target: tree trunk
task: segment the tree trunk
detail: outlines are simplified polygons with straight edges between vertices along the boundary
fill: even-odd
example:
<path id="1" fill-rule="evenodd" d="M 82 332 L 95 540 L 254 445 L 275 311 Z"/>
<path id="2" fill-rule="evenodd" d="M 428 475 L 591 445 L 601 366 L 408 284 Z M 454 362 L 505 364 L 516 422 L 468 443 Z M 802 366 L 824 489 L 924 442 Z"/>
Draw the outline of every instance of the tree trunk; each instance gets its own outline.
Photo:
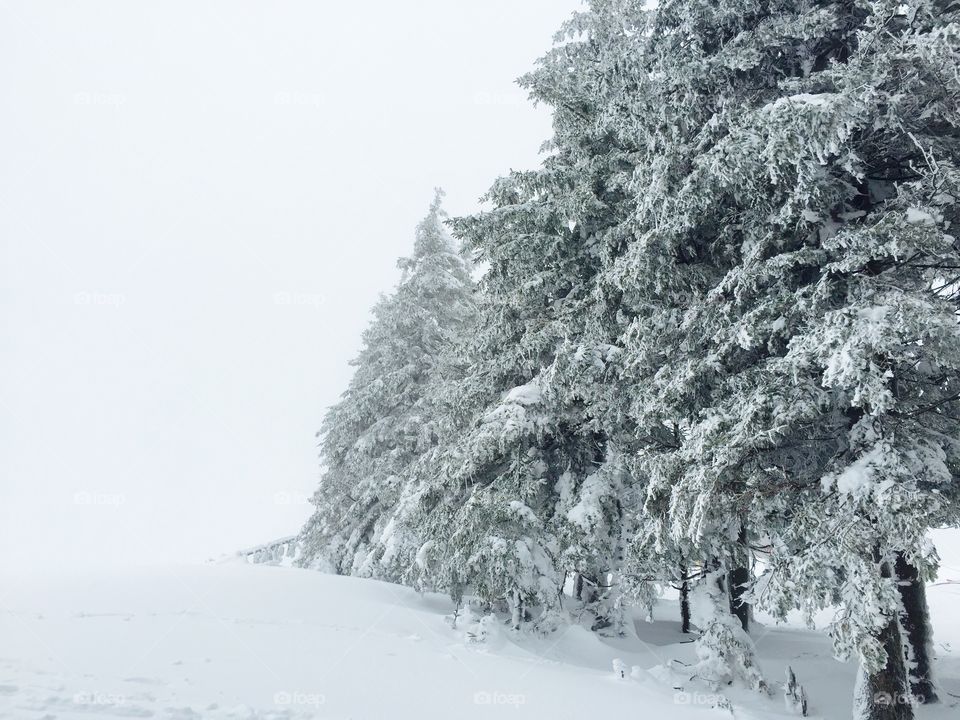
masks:
<path id="1" fill-rule="evenodd" d="M 728 594 L 726 573 L 721 572 L 723 565 L 720 559 L 715 557 L 709 561 L 705 569 L 709 573 L 716 573 L 716 585 L 721 592 Z"/>
<path id="2" fill-rule="evenodd" d="M 906 670 L 904 663 L 900 631 L 896 618 L 891 618 L 879 636 L 887 656 L 886 665 L 879 671 L 860 679 L 858 690 L 858 711 L 853 714 L 857 720 L 913 720 L 914 716 Z"/>
<path id="3" fill-rule="evenodd" d="M 925 593 L 925 587 L 917 568 L 908 563 L 902 553 L 896 555 L 895 570 L 900 595 L 903 608 L 900 619 L 906 641 L 905 654 L 911 690 L 916 702 L 926 704 L 937 703 L 938 699 L 932 677 L 932 659 L 931 655 L 932 633 Z"/>
<path id="4" fill-rule="evenodd" d="M 511 626 L 513 630 L 519 630 L 521 626 L 522 614 L 522 603 L 519 591 L 515 590 L 514 589 L 511 600 Z"/>
<path id="5" fill-rule="evenodd" d="M 689 597 L 689 588 L 688 571 L 684 561 L 681 557 L 679 568 L 680 572 L 680 603 L 681 625 L 681 632 L 689 635 L 690 631 L 691 616 Z"/>
<path id="6" fill-rule="evenodd" d="M 574 582 L 574 596 L 578 601 L 583 599 L 583 578 L 582 573 L 576 572 Z"/>
<path id="7" fill-rule="evenodd" d="M 747 545 L 747 535 L 745 526 L 741 523 L 737 544 L 734 554 L 736 566 L 728 572 L 728 581 L 731 613 L 738 618 L 744 631 L 749 631 L 750 606 L 742 600 L 750 580 L 749 557 Z"/>
<path id="8" fill-rule="evenodd" d="M 914 716 L 910 686 L 904 660 L 904 653 L 901 632 L 897 617 L 893 616 L 889 620 L 877 638 L 881 643 L 886 655 L 886 663 L 884 667 L 868 676 L 861 667 L 855 699 L 856 706 L 853 716 L 858 720 L 913 720 Z M 881 564 L 881 576 L 888 578 L 893 574 L 887 562 Z"/>

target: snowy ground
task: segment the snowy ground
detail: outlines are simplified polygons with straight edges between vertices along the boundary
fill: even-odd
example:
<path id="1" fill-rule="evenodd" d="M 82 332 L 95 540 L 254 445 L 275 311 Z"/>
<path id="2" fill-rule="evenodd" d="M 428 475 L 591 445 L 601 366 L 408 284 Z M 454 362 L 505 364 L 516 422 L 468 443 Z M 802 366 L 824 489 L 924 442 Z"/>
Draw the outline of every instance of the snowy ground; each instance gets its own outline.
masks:
<path id="1" fill-rule="evenodd" d="M 659 608 L 663 622 L 636 624 L 636 633 L 617 639 L 601 638 L 575 626 L 541 639 L 516 639 L 497 627 L 483 645 L 471 642 L 443 618 L 452 610 L 449 600 L 375 582 L 285 568 L 229 563 L 153 570 L 119 576 L 61 578 L 54 581 L 5 577 L 0 588 L 0 718 L 59 720 L 124 717 L 187 720 L 323 718 L 573 718 L 590 716 L 688 719 L 732 717 L 730 711 L 715 709 L 716 699 L 705 691 L 660 671 L 645 671 L 672 659 L 691 660 L 692 644 L 682 642 L 672 602 Z M 762 667 L 778 693 L 769 699 L 732 691 L 733 717 L 756 720 L 787 716 L 778 689 L 785 665 L 791 664 L 810 695 L 813 717 L 849 718 L 854 669 L 831 659 L 824 636 L 797 628 L 767 627 L 754 632 Z M 960 715 L 960 584 L 936 584 L 929 589 L 945 703 L 918 715 L 939 720 Z M 944 552 L 944 579 L 960 580 L 960 553 Z M 615 657 L 638 669 L 627 679 L 617 679 L 611 669 Z"/>

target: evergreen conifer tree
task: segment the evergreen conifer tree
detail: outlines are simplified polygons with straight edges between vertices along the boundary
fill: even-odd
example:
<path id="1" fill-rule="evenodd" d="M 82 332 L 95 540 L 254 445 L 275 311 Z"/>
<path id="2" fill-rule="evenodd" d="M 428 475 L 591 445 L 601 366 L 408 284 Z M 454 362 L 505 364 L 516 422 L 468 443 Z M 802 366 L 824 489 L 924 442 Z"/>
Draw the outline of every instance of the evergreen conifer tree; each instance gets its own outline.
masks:
<path id="1" fill-rule="evenodd" d="M 413 255 L 398 262 L 403 274 L 397 289 L 374 306 L 372 322 L 364 333 L 362 350 L 354 361 L 355 373 L 343 398 L 327 412 L 322 429 L 323 476 L 313 501 L 317 510 L 302 531 L 303 554 L 301 564 L 339 573 L 400 580 L 413 562 L 420 543 L 408 518 L 417 504 L 417 488 L 413 477 L 418 460 L 438 445 L 445 416 L 435 411 L 436 388 L 443 385 L 451 371 L 447 349 L 456 343 L 474 320 L 474 286 L 468 265 L 443 226 L 442 193 L 438 190 L 429 212 L 417 228 Z"/>

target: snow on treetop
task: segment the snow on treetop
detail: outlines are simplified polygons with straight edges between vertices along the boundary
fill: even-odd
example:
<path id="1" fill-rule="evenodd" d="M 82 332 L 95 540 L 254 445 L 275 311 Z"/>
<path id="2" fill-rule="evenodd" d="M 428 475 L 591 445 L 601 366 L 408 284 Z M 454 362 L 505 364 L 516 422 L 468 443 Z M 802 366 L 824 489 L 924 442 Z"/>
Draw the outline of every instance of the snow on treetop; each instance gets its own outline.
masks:
<path id="1" fill-rule="evenodd" d="M 539 525 L 540 521 L 530 507 L 523 502 L 516 500 L 508 502 L 508 506 L 513 513 L 521 520 L 532 525 Z"/>
<path id="2" fill-rule="evenodd" d="M 929 226 L 937 225 L 937 219 L 930 213 L 915 207 L 907 208 L 906 216 L 906 220 L 909 224 Z"/>
<path id="3" fill-rule="evenodd" d="M 542 400 L 542 390 L 534 380 L 529 383 L 512 388 L 505 395 L 504 400 L 526 406 L 540 403 Z"/>
<path id="4" fill-rule="evenodd" d="M 882 466 L 884 461 L 882 445 L 878 445 L 860 457 L 836 476 L 830 476 L 824 479 L 824 489 L 828 490 L 835 484 L 837 491 L 841 493 L 857 496 L 869 491 L 873 483 L 874 471 L 877 466 Z"/>
<path id="5" fill-rule="evenodd" d="M 782 107 L 787 104 L 802 104 L 814 107 L 822 107 L 827 105 L 839 96 L 837 93 L 821 93 L 815 94 L 803 93 L 793 95 L 780 98 L 766 105 L 763 110 L 772 110 Z"/>

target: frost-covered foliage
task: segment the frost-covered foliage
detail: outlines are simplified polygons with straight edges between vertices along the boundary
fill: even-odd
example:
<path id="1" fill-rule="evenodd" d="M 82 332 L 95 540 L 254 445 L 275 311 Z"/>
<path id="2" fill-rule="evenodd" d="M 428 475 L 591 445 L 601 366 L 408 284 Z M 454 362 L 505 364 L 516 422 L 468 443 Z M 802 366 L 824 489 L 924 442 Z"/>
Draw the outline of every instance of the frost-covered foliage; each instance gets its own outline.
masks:
<path id="1" fill-rule="evenodd" d="M 727 685 L 738 679 L 755 690 L 766 691 L 766 683 L 754 657 L 753 642 L 743 630 L 737 620 L 729 611 L 726 594 L 722 587 L 723 575 L 718 571 L 706 575 L 693 594 L 691 605 L 693 622 L 701 629 L 702 634 L 697 646 L 697 662 L 692 669 L 696 677 L 717 688 Z"/>
<path id="2" fill-rule="evenodd" d="M 620 335 L 602 338 L 614 346 L 629 404 L 616 425 L 627 430 L 648 488 L 647 515 L 665 524 L 668 536 L 724 556 L 722 545 L 741 525 L 772 540 L 772 569 L 758 600 L 776 610 L 841 603 L 833 632 L 839 654 L 858 653 L 871 673 L 885 667 L 882 632 L 896 607 L 895 581 L 882 570 L 900 552 L 928 573 L 936 559 L 923 540 L 927 528 L 955 516 L 960 360 L 955 278 L 960 262 L 951 228 L 957 217 L 958 35 L 956 8 L 930 2 L 774 3 L 680 0 L 661 3 L 652 14 L 625 2 L 598 2 L 588 24 L 594 41 L 607 45 L 607 62 L 595 66 L 607 76 L 604 117 L 612 134 L 637 150 L 630 187 L 636 199 L 631 238 L 611 250 L 598 276 L 598 291 L 616 299 Z"/>
<path id="3" fill-rule="evenodd" d="M 414 532 L 411 518 L 419 506 L 419 489 L 413 471 L 418 460 L 437 446 L 447 415 L 437 412 L 436 393 L 456 370 L 446 351 L 474 320 L 473 283 L 468 265 L 443 226 L 444 214 L 440 206 L 442 194 L 439 190 L 427 216 L 417 228 L 413 255 L 398 262 L 404 274 L 397 288 L 374 307 L 372 322 L 363 335 L 363 348 L 353 363 L 356 369 L 346 394 L 327 412 L 322 431 L 323 478 L 313 500 L 317 510 L 302 532 L 303 554 L 300 563 L 334 572 L 399 580 L 410 566 L 421 543 Z"/>

